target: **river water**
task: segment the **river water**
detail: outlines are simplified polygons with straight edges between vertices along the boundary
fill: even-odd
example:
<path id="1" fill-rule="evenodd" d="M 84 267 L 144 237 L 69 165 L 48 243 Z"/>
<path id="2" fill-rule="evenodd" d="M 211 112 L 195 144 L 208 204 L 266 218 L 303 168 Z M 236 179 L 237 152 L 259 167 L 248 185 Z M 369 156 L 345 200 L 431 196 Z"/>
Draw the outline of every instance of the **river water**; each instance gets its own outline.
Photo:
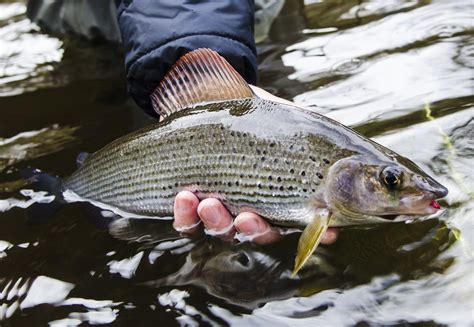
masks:
<path id="1" fill-rule="evenodd" d="M 287 0 L 266 38 L 259 46 L 260 86 L 277 95 L 318 111 L 350 126 L 416 162 L 450 189 L 448 197 L 440 203 L 445 209 L 439 216 L 409 224 L 400 223 L 368 228 L 345 228 L 335 245 L 320 247 L 298 279 L 290 276 L 298 235 L 290 235 L 276 244 L 262 246 L 246 243 L 230 244 L 211 237 L 180 239 L 167 223 L 111 221 L 108 215 L 79 203 L 68 204 L 52 217 L 32 218 L 25 206 L 45 199 L 45 194 L 29 191 L 19 172 L 29 166 L 63 177 L 74 171 L 76 155 L 83 151 L 92 152 L 116 138 L 150 122 L 127 97 L 120 49 L 114 46 L 91 44 L 69 37 L 58 38 L 44 34 L 25 17 L 25 4 L 9 0 L 0 2 L 0 326 L 73 326 L 81 324 L 147 325 L 319 326 L 474 326 L 474 182 L 474 94 L 474 5 L 472 1 L 439 1 L 391 0 L 385 1 Z"/>

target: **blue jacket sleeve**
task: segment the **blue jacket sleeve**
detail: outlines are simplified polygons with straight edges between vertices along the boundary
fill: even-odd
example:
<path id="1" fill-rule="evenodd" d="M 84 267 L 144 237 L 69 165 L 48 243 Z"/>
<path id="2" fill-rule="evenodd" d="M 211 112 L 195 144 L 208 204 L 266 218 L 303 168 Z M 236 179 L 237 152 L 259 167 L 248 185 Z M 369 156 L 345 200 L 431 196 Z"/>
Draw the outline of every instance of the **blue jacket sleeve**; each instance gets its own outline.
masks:
<path id="1" fill-rule="evenodd" d="M 213 49 L 223 55 L 238 72 L 250 83 L 255 84 L 257 79 L 257 69 L 255 44 L 253 32 L 254 20 L 254 2 L 250 0 L 202 0 L 198 1 L 184 0 L 123 0 L 120 4 L 118 10 L 118 20 L 126 55 L 125 61 L 129 92 L 141 108 L 154 115 L 149 96 L 168 69 L 184 54 L 195 49 L 204 47 Z"/>

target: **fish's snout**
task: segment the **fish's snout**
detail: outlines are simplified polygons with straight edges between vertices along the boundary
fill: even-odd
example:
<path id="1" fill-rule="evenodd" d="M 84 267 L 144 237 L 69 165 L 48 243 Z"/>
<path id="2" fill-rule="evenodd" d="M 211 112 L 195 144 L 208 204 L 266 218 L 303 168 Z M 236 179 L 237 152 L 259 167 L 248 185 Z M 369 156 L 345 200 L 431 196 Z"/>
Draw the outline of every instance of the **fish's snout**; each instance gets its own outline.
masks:
<path id="1" fill-rule="evenodd" d="M 432 194 L 434 199 L 444 198 L 449 193 L 448 189 L 435 180 L 431 178 L 425 179 L 426 178 L 421 178 L 418 184 L 420 188 Z"/>
<path id="2" fill-rule="evenodd" d="M 448 195 L 449 192 L 447 188 L 440 184 L 437 185 L 439 186 L 433 189 L 432 192 L 436 197 L 437 198 L 443 198 Z"/>

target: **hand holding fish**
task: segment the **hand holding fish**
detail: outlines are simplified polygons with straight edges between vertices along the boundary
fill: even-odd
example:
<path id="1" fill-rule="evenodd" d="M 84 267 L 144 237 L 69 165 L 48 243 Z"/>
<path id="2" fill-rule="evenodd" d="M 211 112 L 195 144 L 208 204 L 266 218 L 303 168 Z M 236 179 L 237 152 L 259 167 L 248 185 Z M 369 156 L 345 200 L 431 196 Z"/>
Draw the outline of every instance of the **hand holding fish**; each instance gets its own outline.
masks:
<path id="1" fill-rule="evenodd" d="M 234 219 L 230 213 L 219 200 L 211 198 L 201 201 L 192 193 L 188 191 L 183 191 L 177 194 L 174 204 L 174 215 L 175 219 L 173 225 L 177 230 L 181 231 L 185 230 L 188 233 L 194 233 L 199 222 L 201 220 L 206 229 L 225 238 L 233 237 L 236 233 L 240 233 L 248 237 L 254 242 L 260 244 L 266 244 L 274 242 L 280 239 L 284 233 L 284 229 L 276 226 L 272 226 L 265 220 L 257 214 L 250 212 L 245 212 L 241 213 Z M 326 245 L 334 243 L 337 239 L 340 230 L 336 228 L 329 228 L 323 237 L 321 243 Z"/>

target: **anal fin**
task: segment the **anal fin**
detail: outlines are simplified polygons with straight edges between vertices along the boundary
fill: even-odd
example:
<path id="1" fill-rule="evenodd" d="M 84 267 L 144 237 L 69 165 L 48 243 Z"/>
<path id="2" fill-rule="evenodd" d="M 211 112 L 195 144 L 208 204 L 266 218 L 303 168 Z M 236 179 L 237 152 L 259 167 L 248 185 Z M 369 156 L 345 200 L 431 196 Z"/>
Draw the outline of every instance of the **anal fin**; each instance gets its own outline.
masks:
<path id="1" fill-rule="evenodd" d="M 294 277 L 307 261 L 313 253 L 319 244 L 329 225 L 330 220 L 331 216 L 330 212 L 326 209 L 319 209 L 310 224 L 307 225 L 299 239 L 298 244 L 297 255 L 295 259 L 295 263 L 292 275 Z"/>

